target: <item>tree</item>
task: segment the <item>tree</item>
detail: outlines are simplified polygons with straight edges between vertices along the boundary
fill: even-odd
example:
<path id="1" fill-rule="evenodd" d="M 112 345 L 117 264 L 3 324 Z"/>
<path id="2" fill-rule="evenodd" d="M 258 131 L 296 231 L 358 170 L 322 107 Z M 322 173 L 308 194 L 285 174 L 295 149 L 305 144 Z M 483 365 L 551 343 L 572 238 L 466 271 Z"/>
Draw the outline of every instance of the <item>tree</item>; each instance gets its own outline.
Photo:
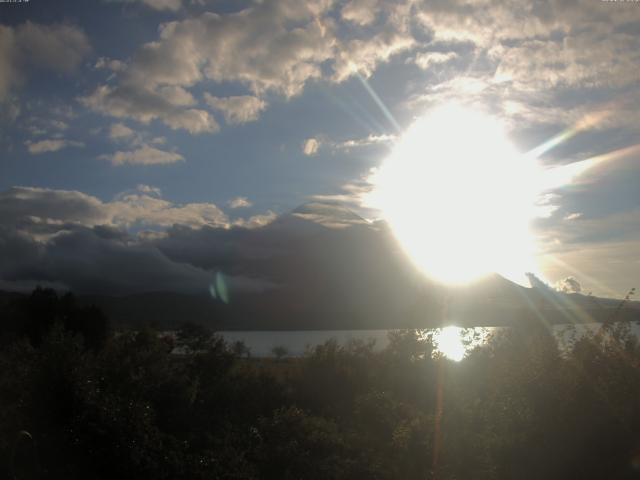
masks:
<path id="1" fill-rule="evenodd" d="M 278 361 L 282 361 L 285 357 L 289 355 L 289 351 L 286 346 L 279 345 L 275 346 L 271 349 L 271 353 L 275 356 Z"/>

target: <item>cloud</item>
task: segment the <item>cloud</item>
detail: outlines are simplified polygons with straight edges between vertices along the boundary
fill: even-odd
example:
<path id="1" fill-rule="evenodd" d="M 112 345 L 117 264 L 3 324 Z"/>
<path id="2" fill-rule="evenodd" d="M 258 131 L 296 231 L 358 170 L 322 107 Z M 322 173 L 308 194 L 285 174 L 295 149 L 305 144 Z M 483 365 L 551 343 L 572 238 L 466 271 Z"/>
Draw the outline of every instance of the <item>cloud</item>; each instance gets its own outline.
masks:
<path id="1" fill-rule="evenodd" d="M 206 103 L 213 108 L 223 113 L 226 123 L 234 125 L 241 124 L 257 120 L 260 114 L 267 106 L 266 102 L 254 96 L 245 95 L 243 96 L 234 96 L 223 98 L 213 96 L 205 92 L 204 96 Z"/>
<path id="2" fill-rule="evenodd" d="M 640 242 L 640 232 L 637 227 L 640 223 L 640 208 L 636 207 L 626 211 L 616 211 L 606 214 L 591 214 L 588 218 L 585 214 L 568 222 L 562 218 L 553 217 L 546 219 L 541 219 L 535 224 L 535 229 L 545 253 L 556 253 L 575 249 L 586 243 L 593 244 L 638 239 Z"/>
<path id="3" fill-rule="evenodd" d="M 204 12 L 187 18 L 161 24 L 158 39 L 140 46 L 131 58 L 109 67 L 117 77 L 115 84 L 103 84 L 80 99 L 88 108 L 117 118 L 130 118 L 145 123 L 157 119 L 174 128 L 181 128 L 193 133 L 218 131 L 214 118 L 202 118 L 194 125 L 178 118 L 181 110 L 190 105 L 192 121 L 198 109 L 187 90 L 203 82 L 241 85 L 251 94 L 225 97 L 208 94 L 204 97 L 209 106 L 221 112 L 228 124 L 240 124 L 255 120 L 266 107 L 265 97 L 271 93 L 290 98 L 301 93 L 308 82 L 321 80 L 342 82 L 357 72 L 366 76 L 371 75 L 380 62 L 384 62 L 416 45 L 409 28 L 409 6 L 402 4 L 376 8 L 386 20 L 384 29 L 374 34 L 361 26 L 367 23 L 362 5 L 350 4 L 343 8 L 343 20 L 360 26 L 355 31 L 345 29 L 349 34 L 341 39 L 338 21 L 332 13 L 332 0 L 314 0 L 307 2 L 292 0 L 277 0 L 266 2 L 251 2 L 248 7 L 231 13 Z M 107 67 L 113 63 L 106 60 L 100 64 Z"/>
<path id="4" fill-rule="evenodd" d="M 190 86 L 204 77 L 217 82 L 239 82 L 247 86 L 256 95 L 271 89 L 290 97 L 299 93 L 307 80 L 321 76 L 319 64 L 331 58 L 334 39 L 329 27 L 321 21 L 319 15 L 327 10 L 329 3 L 320 1 L 304 3 L 289 1 L 281 1 L 255 4 L 237 13 L 222 15 L 208 12 L 186 20 L 166 24 L 160 31 L 160 40 L 143 45 L 133 58 L 130 75 L 135 79 L 151 78 L 158 84 Z"/>
<path id="5" fill-rule="evenodd" d="M 110 161 L 114 165 L 119 166 L 127 164 L 138 165 L 166 165 L 184 161 L 184 157 L 176 152 L 169 152 L 144 144 L 138 148 L 128 151 L 118 151 L 112 154 L 101 155 L 100 158 Z"/>
<path id="6" fill-rule="evenodd" d="M 378 0 L 349 0 L 342 8 L 340 12 L 343 19 L 358 25 L 364 26 L 373 23 L 376 18 L 379 9 L 378 6 Z"/>
<path id="7" fill-rule="evenodd" d="M 145 194 L 160 197 L 161 195 L 161 191 L 159 188 L 143 184 L 138 184 L 136 188 L 136 190 Z"/>
<path id="8" fill-rule="evenodd" d="M 123 139 L 131 139 L 136 134 L 133 130 L 122 123 L 116 123 L 111 125 L 109 132 L 109 138 L 117 141 Z"/>
<path id="9" fill-rule="evenodd" d="M 321 1 L 304 4 L 288 1 L 257 3 L 251 7 L 236 13 L 226 14 L 205 13 L 188 19 L 166 23 L 161 26 L 159 39 L 142 45 L 127 64 L 127 68 L 120 73 L 117 85 L 101 85 L 90 94 L 81 98 L 82 103 L 90 109 L 119 118 L 132 118 L 145 124 L 157 118 L 173 129 L 185 129 L 191 133 L 216 132 L 220 128 L 207 111 L 185 107 L 194 103 L 185 89 L 207 79 L 217 82 L 238 82 L 246 86 L 254 95 L 212 100 L 214 108 L 221 110 L 230 123 L 241 123 L 255 119 L 266 104 L 256 97 L 267 91 L 275 91 L 289 97 L 299 93 L 307 80 L 321 77 L 320 64 L 331 57 L 333 40 L 329 27 L 319 20 L 318 15 L 329 8 Z"/>
<path id="10" fill-rule="evenodd" d="M 113 72 L 118 72 L 126 70 L 126 63 L 119 60 L 110 59 L 106 57 L 99 57 L 95 64 L 94 63 L 94 68 L 98 70 L 104 69 L 109 70 Z"/>
<path id="11" fill-rule="evenodd" d="M 88 38 L 82 30 L 75 26 L 63 24 L 44 25 L 28 21 L 18 26 L 8 26 L 0 25 L 0 101 L 6 99 L 10 89 L 23 83 L 33 70 L 38 70 L 50 71 L 67 74 L 75 70 L 91 49 Z"/>
<path id="12" fill-rule="evenodd" d="M 419 67 L 424 70 L 428 70 L 431 66 L 445 63 L 457 58 L 457 54 L 454 52 L 440 53 L 442 52 L 424 52 L 416 55 L 414 59 L 415 64 Z"/>
<path id="13" fill-rule="evenodd" d="M 154 229 L 171 227 L 177 225 L 198 229 L 204 227 L 227 229 L 234 225 L 251 228 L 268 223 L 276 216 L 272 211 L 246 219 L 236 219 L 233 223 L 219 207 L 212 203 L 194 203 L 178 204 L 162 198 L 160 189 L 149 185 L 139 184 L 135 189 L 123 192 L 110 201 L 105 202 L 93 196 L 77 191 L 59 190 L 31 187 L 14 187 L 0 193 L 0 224 L 32 236 L 41 235 L 48 236 L 74 225 L 86 227 L 106 226 L 117 229 L 144 228 Z M 243 197 L 237 197 L 244 201 L 248 201 Z"/>
<path id="14" fill-rule="evenodd" d="M 360 178 L 354 181 L 346 183 L 340 187 L 339 193 L 329 194 L 319 194 L 311 195 L 309 199 L 316 202 L 327 202 L 347 205 L 360 211 L 364 210 L 368 214 L 370 214 L 368 218 L 379 216 L 379 211 L 372 209 L 369 205 L 368 197 L 372 194 L 374 187 L 372 179 L 377 169 L 373 168 Z"/>
<path id="15" fill-rule="evenodd" d="M 82 147 L 85 145 L 81 142 L 73 141 L 62 139 L 44 139 L 46 140 L 35 141 L 27 140 L 25 143 L 30 154 L 40 154 L 50 152 L 55 152 L 68 147 Z"/>
<path id="16" fill-rule="evenodd" d="M 184 107 L 191 104 L 191 95 L 183 89 L 177 88 L 161 91 L 155 91 L 145 86 L 130 84 L 123 84 L 115 87 L 107 85 L 99 86 L 91 94 L 78 98 L 82 104 L 91 109 L 116 118 L 131 118 L 145 124 L 157 119 L 174 130 L 182 129 L 194 134 L 218 132 L 219 128 L 218 122 L 205 110 Z"/>
<path id="17" fill-rule="evenodd" d="M 246 219 L 242 218 L 234 220 L 233 225 L 235 227 L 239 227 L 251 229 L 258 228 L 262 227 L 271 223 L 277 218 L 277 214 L 270 210 L 265 213 L 252 216 Z"/>
<path id="18" fill-rule="evenodd" d="M 373 74 L 379 63 L 388 61 L 391 57 L 411 49 L 416 43 L 414 38 L 407 32 L 389 28 L 369 38 L 362 39 L 358 38 L 344 42 L 335 59 L 333 81 L 341 82 L 349 78 L 357 72 L 367 77 Z"/>
<path id="19" fill-rule="evenodd" d="M 341 150 L 350 150 L 356 148 L 366 147 L 374 145 L 385 144 L 389 144 L 395 141 L 396 137 L 395 135 L 385 134 L 377 135 L 371 134 L 366 137 L 357 139 L 347 140 L 333 144 L 334 148 Z"/>
<path id="20" fill-rule="evenodd" d="M 77 191 L 56 190 L 30 187 L 14 187 L 0 193 L 0 224 L 20 230 L 41 224 L 50 225 L 60 225 L 67 222 L 94 225 L 102 223 L 108 223 L 108 215 L 101 201 L 96 198 Z"/>
<path id="21" fill-rule="evenodd" d="M 591 128 L 618 128 L 637 132 L 637 95 L 633 86 L 637 84 L 636 66 L 640 58 L 640 37 L 630 34 L 630 29 L 640 21 L 640 11 L 629 4 L 616 8 L 605 2 L 547 0 L 520 5 L 494 0 L 475 2 L 455 0 L 448 2 L 413 1 L 412 18 L 414 22 L 413 32 L 421 32 L 429 37 L 428 54 L 416 53 L 413 58 L 429 68 L 429 75 L 416 85 L 414 92 L 421 101 L 407 102 L 407 106 L 414 111 L 420 111 L 439 103 L 451 101 L 486 107 L 506 120 L 514 130 L 522 131 L 541 125 L 572 125 L 585 115 L 614 99 L 618 100 L 613 108 L 614 114 Z M 447 61 L 447 69 L 434 69 L 435 62 L 454 55 L 456 61 Z"/>
<path id="22" fill-rule="evenodd" d="M 182 6 L 182 0 L 106 0 L 111 2 L 128 3 L 139 3 L 149 8 L 160 11 L 170 11 L 175 12 L 179 10 Z"/>
<path id="23" fill-rule="evenodd" d="M 224 228 L 229 227 L 229 218 L 213 203 L 196 203 L 178 204 L 159 198 L 160 191 L 154 187 L 139 185 L 136 190 L 122 193 L 110 202 L 104 202 L 95 197 L 81 192 L 30 187 L 15 187 L 0 193 L 0 220 L 2 224 L 29 234 L 44 233 L 49 234 L 63 230 L 69 225 L 93 227 L 102 225 L 122 229 L 134 227 L 169 227 L 175 224 L 184 225 L 194 228 L 205 226 Z"/>
<path id="24" fill-rule="evenodd" d="M 146 185 L 139 185 L 133 190 L 119 195 L 107 202 L 81 192 L 28 187 L 14 187 L 0 193 L 0 278 L 3 288 L 49 284 L 82 292 L 120 294 L 153 291 L 206 293 L 212 274 L 210 268 L 224 264 L 218 262 L 222 246 L 241 238 L 250 239 L 249 243 L 257 242 L 254 248 L 260 248 L 260 235 L 248 235 L 249 229 L 264 226 L 276 217 L 273 212 L 231 222 L 216 205 L 209 203 L 176 204 L 160 198 L 160 189 Z M 229 272 L 234 278 L 234 289 L 252 291 L 274 286 L 270 283 L 236 272 Z M 197 250 L 204 260 L 198 265 L 186 263 L 184 257 L 163 246 L 170 244 L 187 247 L 180 238 L 192 238 L 191 250 Z M 210 243 L 208 248 L 197 239 Z M 211 238 L 219 238 L 222 242 L 212 242 Z M 207 256 L 215 263 L 204 261 Z"/>
<path id="25" fill-rule="evenodd" d="M 541 268 L 547 278 L 553 280 L 562 279 L 568 276 L 579 276 L 581 291 L 593 292 L 595 296 L 622 298 L 630 288 L 637 285 L 640 262 L 640 239 L 635 238 L 627 240 L 576 244 L 573 248 L 543 255 L 540 259 Z"/>
<path id="26" fill-rule="evenodd" d="M 8 268 L 5 263 L 0 269 L 0 276 L 11 284 L 22 284 L 48 282 L 82 293 L 126 294 L 153 291 L 165 291 L 191 293 L 205 292 L 212 275 L 205 270 L 169 259 L 163 253 L 147 244 L 142 244 L 122 232 L 104 227 L 90 228 L 75 226 L 45 243 L 35 244 L 29 238 L 23 237 L 14 242 L 12 254 L 17 255 L 21 254 L 20 263 Z M 4 239 L 4 232 L 0 232 L 0 238 Z M 24 256 L 30 252 L 30 257 Z"/>
<path id="27" fill-rule="evenodd" d="M 232 199 L 227 202 L 228 206 L 233 209 L 250 207 L 254 204 L 245 197 L 240 196 Z"/>
<path id="28" fill-rule="evenodd" d="M 569 276 L 555 283 L 554 288 L 558 291 L 564 293 L 580 293 L 582 290 L 580 282 L 573 276 Z"/>
<path id="29" fill-rule="evenodd" d="M 309 138 L 303 143 L 302 150 L 305 156 L 311 156 L 316 155 L 319 149 L 320 145 L 320 141 L 315 138 Z"/>
<path id="30" fill-rule="evenodd" d="M 193 228 L 198 228 L 204 226 L 212 226 L 220 228 L 228 228 L 229 222 L 228 216 L 213 203 L 190 203 L 182 205 L 178 205 L 163 199 L 143 193 L 128 193 L 118 197 L 107 205 L 107 210 L 110 214 L 112 223 L 122 228 L 129 228 L 135 226 L 162 227 L 169 227 L 173 225 L 183 225 Z"/>

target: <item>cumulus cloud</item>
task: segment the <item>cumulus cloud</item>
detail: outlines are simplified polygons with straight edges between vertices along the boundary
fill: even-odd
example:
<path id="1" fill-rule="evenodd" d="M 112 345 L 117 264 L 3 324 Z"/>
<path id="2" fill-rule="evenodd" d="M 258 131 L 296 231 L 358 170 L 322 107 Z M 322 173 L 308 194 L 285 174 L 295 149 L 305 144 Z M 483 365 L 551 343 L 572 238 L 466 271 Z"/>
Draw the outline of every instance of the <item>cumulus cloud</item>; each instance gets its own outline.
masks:
<path id="1" fill-rule="evenodd" d="M 94 68 L 99 70 L 104 69 L 109 70 L 113 72 L 117 72 L 122 71 L 126 69 L 126 63 L 119 60 L 111 59 L 107 57 L 99 57 L 95 64 L 94 63 Z"/>
<path id="2" fill-rule="evenodd" d="M 81 142 L 66 140 L 61 138 L 59 139 L 53 138 L 55 139 L 48 139 L 37 141 L 28 140 L 25 143 L 30 154 L 40 154 L 50 152 L 55 152 L 68 147 L 82 147 L 85 145 Z"/>
<path id="3" fill-rule="evenodd" d="M 87 55 L 91 48 L 88 38 L 82 30 L 75 26 L 63 24 L 44 25 L 28 21 L 18 26 L 8 26 L 0 25 L 0 101 L 5 99 L 11 88 L 24 82 L 34 68 L 67 74 L 73 71 Z"/>
<path id="4" fill-rule="evenodd" d="M 424 70 L 428 70 L 431 66 L 445 63 L 457 58 L 457 54 L 454 52 L 440 53 L 442 52 L 423 52 L 416 55 L 414 59 L 415 64 L 419 67 Z"/>
<path id="5" fill-rule="evenodd" d="M 222 259 L 225 245 L 237 244 L 238 238 L 246 238 L 247 245 L 256 245 L 246 250 L 259 249 L 263 242 L 260 235 L 248 235 L 249 229 L 261 227 L 270 222 L 276 215 L 272 212 L 232 222 L 216 205 L 209 203 L 178 204 L 162 199 L 160 189 L 141 184 L 131 191 L 125 192 L 108 202 L 80 192 L 29 187 L 14 187 L 0 193 L 0 279 L 3 288 L 17 288 L 22 285 L 49 284 L 82 292 L 133 293 L 145 291 L 206 292 L 214 267 L 229 269 Z M 268 282 L 229 271 L 234 278 L 234 289 L 253 290 L 267 286 Z M 202 256 L 200 262 L 188 262 L 195 252 Z M 170 245 L 176 245 L 177 251 L 171 250 Z"/>
<path id="6" fill-rule="evenodd" d="M 207 111 L 195 108 L 183 108 L 190 103 L 190 94 L 183 89 L 172 89 L 165 95 L 146 86 L 131 84 L 123 84 L 115 87 L 104 85 L 98 87 L 90 94 L 79 99 L 82 104 L 95 111 L 118 118 L 131 118 L 145 124 L 155 120 L 161 121 L 166 125 L 175 130 L 182 129 L 194 134 L 218 132 L 219 126 L 215 120 Z"/>
<path id="7" fill-rule="evenodd" d="M 101 155 L 97 158 L 111 162 L 115 166 L 121 166 L 126 164 L 133 165 L 166 165 L 184 161 L 184 157 L 175 151 L 169 151 L 161 149 L 156 146 L 166 144 L 166 138 L 162 137 L 151 137 L 148 132 L 142 131 L 136 131 L 121 123 L 115 123 L 110 126 L 109 133 L 109 138 L 121 147 L 126 149 L 117 150 L 113 153 Z"/>
<path id="8" fill-rule="evenodd" d="M 228 217 L 219 207 L 212 203 L 194 203 L 178 204 L 162 198 L 160 188 L 139 183 L 135 189 L 123 192 L 110 201 L 103 201 L 93 196 L 77 191 L 58 190 L 32 187 L 14 187 L 0 193 L 0 223 L 7 227 L 30 235 L 41 234 L 53 234 L 74 225 L 91 228 L 97 226 L 106 226 L 118 229 L 141 228 L 165 228 L 177 225 L 196 229 L 204 227 L 227 229 L 233 226 L 253 227 L 269 223 L 276 215 L 271 211 L 246 219 L 238 219 L 231 223 Z M 243 197 L 238 197 L 235 204 L 249 201 Z"/>
<path id="9" fill-rule="evenodd" d="M 329 27 L 320 21 L 319 15 L 328 10 L 329 2 L 306 2 L 280 1 L 276 2 L 257 3 L 239 13 L 223 15 L 208 13 L 182 21 L 169 23 L 162 28 L 159 40 L 144 45 L 133 58 L 130 75 L 135 78 L 150 78 L 159 84 L 178 85 L 192 85 L 203 77 L 216 81 L 235 81 L 246 84 L 255 95 L 271 89 L 289 96 L 299 93 L 307 80 L 321 76 L 319 64 L 331 57 L 333 40 Z"/>
<path id="10" fill-rule="evenodd" d="M 135 191 L 125 192 L 109 202 L 104 202 L 97 198 L 81 192 L 30 187 L 14 187 L 0 194 L 0 219 L 3 224 L 24 232 L 51 232 L 64 229 L 66 225 L 76 225 L 91 227 L 103 225 L 118 228 L 127 228 L 135 226 L 160 227 L 167 227 L 178 224 L 196 228 L 208 225 L 225 229 L 229 224 L 228 216 L 213 203 L 197 203 L 177 204 L 160 198 L 158 189 L 145 185 L 139 185 Z"/>
<path id="11" fill-rule="evenodd" d="M 391 57 L 412 47 L 415 43 L 409 31 L 409 5 L 375 6 L 376 2 L 356 1 L 344 6 L 341 18 L 360 27 L 346 38 L 341 38 L 336 20 L 331 14 L 333 4 L 332 0 L 315 0 L 308 2 L 293 0 L 278 0 L 267 2 L 251 2 L 247 8 L 231 13 L 207 12 L 160 25 L 158 39 L 141 45 L 129 60 L 114 65 L 105 59 L 102 65 L 117 73 L 116 85 L 104 84 L 80 99 L 86 106 L 101 113 L 121 118 L 131 118 L 144 123 L 158 119 L 173 128 L 185 129 L 192 133 L 215 132 L 218 128 L 212 117 L 195 118 L 199 109 L 186 89 L 205 81 L 241 84 L 252 94 L 227 97 L 205 94 L 205 101 L 214 109 L 221 112 L 228 124 L 240 124 L 255 120 L 266 107 L 265 95 L 275 93 L 289 98 L 301 93 L 308 82 L 322 79 L 341 82 L 357 72 L 369 76 L 380 62 L 388 61 Z M 368 4 L 386 18 L 386 28 L 374 34 L 363 28 L 370 20 L 364 13 Z M 189 106 L 191 123 L 178 116 Z"/>
<path id="12" fill-rule="evenodd" d="M 573 276 L 569 276 L 555 283 L 555 288 L 556 290 L 563 293 L 580 293 L 582 290 L 580 282 Z"/>
<path id="13" fill-rule="evenodd" d="M 523 4 L 496 1 L 468 2 L 454 0 L 450 2 L 418 2 L 414 4 L 414 19 L 430 36 L 442 55 L 457 54 L 456 67 L 427 82 L 422 103 L 413 107 L 423 108 L 436 102 L 455 100 L 493 106 L 497 113 L 513 119 L 516 127 L 522 128 L 541 123 L 563 123 L 570 125 L 577 113 L 584 114 L 584 109 L 597 108 L 603 97 L 599 95 L 589 96 L 587 92 L 597 89 L 611 93 L 637 83 L 636 66 L 640 58 L 640 38 L 629 34 L 629 26 L 640 21 L 640 11 L 629 4 L 614 9 L 606 2 L 548 0 Z M 620 111 L 628 109 L 622 104 L 608 123 L 615 122 L 627 129 L 636 127 Z M 425 66 L 434 66 L 434 60 L 445 60 L 440 56 L 423 58 Z M 574 95 L 563 95 L 571 90 Z"/>
<path id="14" fill-rule="evenodd" d="M 227 124 L 241 124 L 257 120 L 260 114 L 267 106 L 266 102 L 254 96 L 244 95 L 246 96 L 234 96 L 222 98 L 213 96 L 205 92 L 204 98 L 207 104 L 216 110 L 220 111 L 223 115 Z"/>
<path id="15" fill-rule="evenodd" d="M 378 0 L 349 0 L 342 8 L 340 13 L 343 19 L 354 23 L 358 25 L 369 25 L 375 21 L 378 11 Z"/>
<path id="16" fill-rule="evenodd" d="M 131 193 L 120 196 L 106 207 L 111 215 L 111 221 L 116 225 L 127 228 L 136 225 L 159 227 L 167 227 L 177 224 L 197 228 L 207 225 L 224 228 L 228 226 L 229 220 L 225 213 L 212 203 L 193 203 L 178 205 L 158 197 L 140 193 Z"/>
<path id="17" fill-rule="evenodd" d="M 251 207 L 253 204 L 247 197 L 239 196 L 232 199 L 227 202 L 228 206 L 233 209 Z"/>
<path id="18" fill-rule="evenodd" d="M 362 39 L 358 38 L 344 42 L 335 59 L 333 81 L 342 82 L 356 73 L 369 77 L 381 62 L 386 62 L 392 57 L 408 50 L 415 46 L 416 42 L 412 35 L 406 31 L 388 28 L 369 38 Z"/>
<path id="19" fill-rule="evenodd" d="M 315 138 L 309 138 L 303 143 L 302 150 L 305 156 L 311 156 L 316 155 L 318 151 L 320 146 L 320 141 Z"/>
<path id="20" fill-rule="evenodd" d="M 138 165 L 165 165 L 174 163 L 184 161 L 184 157 L 178 153 L 166 151 L 144 144 L 137 149 L 126 151 L 117 151 L 112 154 L 101 155 L 100 158 L 109 161 L 114 165 L 119 166 L 127 164 Z"/>
<path id="21" fill-rule="evenodd" d="M 128 139 L 132 138 L 135 134 L 133 130 L 122 123 L 116 123 L 111 125 L 109 132 L 109 138 L 117 141 L 123 139 Z"/>

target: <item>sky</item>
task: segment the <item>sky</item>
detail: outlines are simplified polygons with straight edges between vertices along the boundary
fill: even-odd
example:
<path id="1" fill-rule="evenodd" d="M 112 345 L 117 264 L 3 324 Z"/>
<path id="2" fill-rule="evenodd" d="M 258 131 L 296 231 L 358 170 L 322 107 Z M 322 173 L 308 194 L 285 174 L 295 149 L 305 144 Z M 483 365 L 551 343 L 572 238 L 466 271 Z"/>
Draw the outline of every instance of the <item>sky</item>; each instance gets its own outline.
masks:
<path id="1" fill-rule="evenodd" d="M 553 148 L 540 148 L 540 161 L 547 167 L 567 165 L 596 157 L 607 160 L 545 195 L 546 214 L 533 221 L 545 280 L 567 290 L 621 298 L 640 278 L 640 76 L 640 2 L 587 0 L 475 1 L 285 0 L 245 1 L 203 0 L 32 0 L 0 4 L 0 241 L 3 245 L 0 287 L 46 279 L 55 283 L 62 267 L 50 270 L 60 246 L 74 235 L 99 239 L 99 252 L 118 250 L 149 255 L 181 278 L 197 266 L 178 264 L 144 242 L 180 228 L 201 229 L 258 228 L 306 201 L 339 201 L 364 214 L 375 217 L 362 203 L 373 173 L 389 155 L 395 142 L 416 119 L 438 105 L 457 101 L 502 121 L 515 148 L 524 153 L 555 139 Z"/>

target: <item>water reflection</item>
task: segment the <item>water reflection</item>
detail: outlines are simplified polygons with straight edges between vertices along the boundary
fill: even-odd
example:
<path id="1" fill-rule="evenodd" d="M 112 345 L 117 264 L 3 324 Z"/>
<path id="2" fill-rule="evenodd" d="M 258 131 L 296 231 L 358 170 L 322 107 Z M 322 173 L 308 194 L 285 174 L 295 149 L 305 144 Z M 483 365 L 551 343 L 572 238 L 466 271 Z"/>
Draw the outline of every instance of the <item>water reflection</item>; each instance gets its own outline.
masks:
<path id="1" fill-rule="evenodd" d="M 256 357 L 270 357 L 275 346 L 284 346 L 288 351 L 290 356 L 302 356 L 308 348 L 321 344 L 334 338 L 340 345 L 345 345 L 352 340 L 375 341 L 374 350 L 378 351 L 387 347 L 389 343 L 388 335 L 392 330 L 329 330 L 307 331 L 225 331 L 219 332 L 228 343 L 242 341 L 250 350 L 252 355 Z M 472 328 L 462 328 L 451 326 L 440 329 L 423 330 L 424 337 L 432 337 L 435 348 L 434 354 L 441 355 L 456 361 L 462 360 L 467 352 L 488 342 L 494 329 L 482 327 Z"/>
<path id="2" fill-rule="evenodd" d="M 309 331 L 226 331 L 218 332 L 230 343 L 241 341 L 248 347 L 252 355 L 256 357 L 271 357 L 274 346 L 284 346 L 291 356 L 303 356 L 307 348 L 322 344 L 329 340 L 334 339 L 341 345 L 345 345 L 352 340 L 375 341 L 374 350 L 378 351 L 387 347 L 389 343 L 388 335 L 391 330 L 331 330 Z M 454 326 L 448 326 L 443 328 L 423 331 L 425 337 L 431 336 L 435 347 L 434 354 L 456 361 L 460 361 L 472 350 L 487 344 L 500 332 L 509 329 L 504 327 L 482 327 L 462 328 Z M 559 325 L 552 327 L 552 332 L 557 341 L 561 351 L 566 350 L 577 337 L 597 331 L 601 324 L 583 324 L 570 328 L 566 325 Z M 633 323 L 631 327 L 633 334 L 640 336 L 640 325 Z"/>
<path id="3" fill-rule="evenodd" d="M 437 351 L 447 358 L 454 361 L 460 361 L 464 358 L 466 351 L 463 341 L 463 331 L 461 328 L 454 326 L 448 326 L 434 333 L 434 343 Z"/>

